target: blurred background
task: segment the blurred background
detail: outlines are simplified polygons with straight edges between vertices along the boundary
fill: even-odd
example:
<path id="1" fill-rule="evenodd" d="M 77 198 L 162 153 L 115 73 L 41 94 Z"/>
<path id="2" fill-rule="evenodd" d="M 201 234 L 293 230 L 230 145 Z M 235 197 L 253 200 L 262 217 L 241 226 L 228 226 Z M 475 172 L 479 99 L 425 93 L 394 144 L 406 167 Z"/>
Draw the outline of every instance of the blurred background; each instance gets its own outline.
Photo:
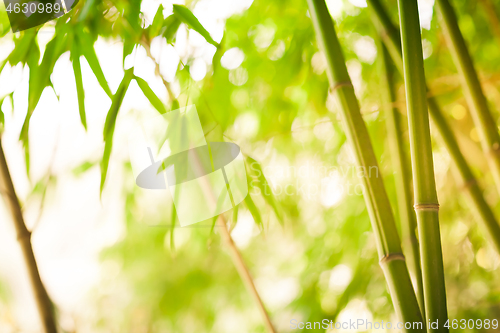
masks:
<path id="1" fill-rule="evenodd" d="M 234 142 L 261 166 L 269 186 L 263 186 L 257 171 L 249 167 L 250 195 L 255 206 L 240 204 L 237 214 L 227 213 L 232 236 L 247 265 L 278 332 L 292 332 L 290 321 L 350 320 L 397 321 L 377 257 L 374 239 L 361 191 L 361 180 L 328 90 L 325 59 L 318 49 L 305 0 L 207 0 L 176 2 L 188 6 L 220 47 L 212 45 L 199 33 L 182 23 L 170 40 L 161 36 L 149 38 L 149 47 L 137 44 L 129 54 L 124 54 L 127 35 L 121 8 L 128 9 L 126 0 L 81 1 L 73 12 L 43 26 L 35 37 L 41 58 L 60 25 L 73 24 L 87 2 L 91 2 L 90 14 L 73 28 L 88 31 L 96 37 L 94 48 L 111 91 L 117 91 L 126 69 L 133 68 L 134 74 L 144 79 L 168 109 L 191 104 L 196 105 L 207 140 Z M 100 164 L 103 154 L 103 126 L 112 102 L 97 80 L 85 57 L 81 57 L 87 129 L 81 125 L 75 80 L 69 52 L 64 52 L 56 61 L 51 75 L 31 118 L 29 132 L 29 172 L 26 165 L 26 154 L 19 136 L 28 111 L 29 65 L 6 63 L 0 74 L 1 109 L 5 118 L 2 142 L 28 228 L 33 231 L 32 242 L 43 282 L 56 307 L 59 324 L 64 332 L 207 332 L 228 333 L 265 331 L 259 311 L 242 283 L 216 227 L 209 220 L 184 229 L 172 220 L 172 199 L 169 192 L 148 192 L 136 187 L 128 156 L 127 133 L 138 119 L 157 112 L 134 80 L 126 93 L 118 115 L 105 186 L 100 196 Z M 437 137 L 434 143 L 434 162 L 441 212 L 441 226 L 450 318 L 500 318 L 499 260 L 465 204 L 447 153 Z M 365 0 L 328 0 L 328 8 L 335 21 L 350 75 L 381 167 L 376 176 L 384 178 L 391 202 L 396 210 L 395 190 L 384 120 L 390 106 L 381 104 L 375 35 Z M 420 0 L 419 4 L 427 79 L 451 122 L 461 145 L 497 215 L 500 211 L 499 201 L 464 100 L 455 69 L 435 16 L 433 0 Z M 38 332 L 40 325 L 29 280 L 10 216 L 2 200 L 0 207 L 0 332 Z M 460 26 L 469 45 L 488 98 L 498 120 L 500 65 L 500 7 L 490 0 L 472 1 L 454 0 Z M 140 30 L 150 27 L 159 11 L 162 21 L 173 13 L 173 1 L 143 0 L 134 4 L 140 11 Z M 10 33 L 4 7 L 0 14 L 0 61 L 5 61 L 26 33 Z M 392 19 L 397 22 L 397 1 L 387 0 Z M 400 110 L 404 115 L 404 90 L 400 84 Z"/>

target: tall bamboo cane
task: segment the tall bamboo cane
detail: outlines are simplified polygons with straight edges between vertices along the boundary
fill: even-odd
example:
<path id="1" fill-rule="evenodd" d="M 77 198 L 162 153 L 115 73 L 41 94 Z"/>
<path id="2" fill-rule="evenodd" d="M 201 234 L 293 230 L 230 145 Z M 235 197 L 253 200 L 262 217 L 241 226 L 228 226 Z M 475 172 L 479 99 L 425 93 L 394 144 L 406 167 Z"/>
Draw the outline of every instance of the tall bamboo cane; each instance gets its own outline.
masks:
<path id="1" fill-rule="evenodd" d="M 456 15 L 448 0 L 436 0 L 437 9 L 444 32 L 445 37 L 450 47 L 452 57 L 458 70 L 467 103 L 469 107 L 474 124 L 479 134 L 481 145 L 486 157 L 496 185 L 500 195 L 500 137 L 496 123 L 490 111 L 471 57 L 459 28 Z"/>
<path id="2" fill-rule="evenodd" d="M 420 242 L 420 248 L 423 278 L 426 318 L 432 322 L 438 321 L 438 329 L 429 328 L 429 332 L 448 332 L 444 325 L 448 319 L 444 275 L 439 223 L 439 207 L 434 176 L 433 162 L 425 79 L 421 38 L 417 4 L 417 0 L 398 0 L 399 10 L 405 84 L 410 140 L 415 205 L 414 205 L 417 217 Z"/>
<path id="3" fill-rule="evenodd" d="M 403 133 L 401 126 L 401 115 L 396 107 L 388 107 L 386 118 L 387 133 L 395 179 L 398 210 L 401 229 L 403 250 L 407 259 L 407 263 L 419 305 L 422 313 L 424 313 L 424 302 L 422 276 L 420 262 L 419 245 L 416 236 L 416 230 L 417 226 L 415 213 L 412 205 L 413 199 L 411 191 L 411 176 L 404 146 Z M 381 93 L 384 105 L 392 105 L 396 100 L 394 76 L 391 60 L 387 50 L 380 39 L 377 39 L 381 82 Z"/>
<path id="4" fill-rule="evenodd" d="M 477 220 L 482 226 L 491 242 L 494 246 L 498 253 L 500 253 L 500 227 L 493 211 L 484 198 L 483 192 L 473 174 L 458 145 L 457 141 L 453 132 L 443 115 L 436 100 L 432 97 L 428 97 L 429 113 L 455 166 L 458 170 L 461 184 L 466 194 L 466 198 Z M 389 50 L 393 50 L 390 54 L 399 71 L 403 74 L 402 57 L 400 39 L 398 30 L 392 23 L 387 15 L 385 10 L 378 0 L 367 0 L 375 15 L 373 17 L 376 22 L 376 26 L 384 30 L 379 33 Z"/>
<path id="5" fill-rule="evenodd" d="M 381 266 L 387 281 L 397 316 L 401 322 L 422 322 L 422 318 L 408 273 L 397 232 L 391 207 L 381 178 L 364 176 L 363 181 L 365 199 L 375 235 Z M 357 163 L 367 171 L 371 167 L 379 168 L 368 133 L 360 112 L 358 102 L 355 96 L 352 84 L 345 65 L 343 54 L 324 0 L 308 0 L 309 9 L 316 32 L 318 43 L 327 60 L 327 73 L 331 87 L 330 92 L 337 100 L 347 137 L 354 150 Z M 412 327 L 404 332 L 424 332 L 424 328 L 416 328 Z"/>
<path id="6" fill-rule="evenodd" d="M 4 198 L 14 224 L 17 236 L 24 258 L 29 276 L 30 281 L 35 297 L 35 301 L 39 313 L 41 317 L 41 332 L 48 333 L 57 333 L 53 310 L 53 306 L 41 279 L 31 243 L 31 233 L 27 228 L 24 221 L 21 209 L 10 174 L 0 139 L 0 192 Z"/>

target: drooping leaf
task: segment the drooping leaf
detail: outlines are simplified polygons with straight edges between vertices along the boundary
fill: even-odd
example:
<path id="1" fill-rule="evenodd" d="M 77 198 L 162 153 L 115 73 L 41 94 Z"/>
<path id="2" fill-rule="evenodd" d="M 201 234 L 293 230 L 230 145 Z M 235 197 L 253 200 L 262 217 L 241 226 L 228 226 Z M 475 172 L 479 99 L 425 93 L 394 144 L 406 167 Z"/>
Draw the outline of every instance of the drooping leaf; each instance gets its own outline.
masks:
<path id="1" fill-rule="evenodd" d="M 64 34 L 60 34 L 56 33 L 51 41 L 46 46 L 42 61 L 40 65 L 38 65 L 40 52 L 36 42 L 32 45 L 28 52 L 27 59 L 27 63 L 30 69 L 29 81 L 28 104 L 28 112 L 21 130 L 20 139 L 27 148 L 27 138 L 29 127 L 29 123 L 32 115 L 46 86 L 51 86 L 50 76 L 52 72 L 56 62 L 62 54 L 67 49 L 67 36 Z"/>
<path id="2" fill-rule="evenodd" d="M 133 77 L 133 67 L 132 69 L 127 70 L 117 90 L 112 99 L 112 104 L 108 112 L 105 123 L 103 133 L 104 140 L 105 142 L 105 146 L 102 160 L 101 161 L 101 174 L 100 193 L 102 194 L 109 164 L 109 160 L 111 155 L 112 147 L 113 137 L 116 121 L 118 114 L 120 108 L 129 85 Z"/>
<path id="3" fill-rule="evenodd" d="M 174 42 L 175 38 L 174 38 L 177 32 L 180 25 L 181 21 L 174 13 L 166 18 L 164 22 L 164 26 L 166 27 L 165 31 L 163 35 L 166 39 L 167 43 L 171 44 L 172 43 Z"/>
<path id="4" fill-rule="evenodd" d="M 141 22 L 140 16 L 141 10 L 140 12 L 141 1 L 130 1 L 125 3 L 126 4 L 123 16 L 125 20 L 122 23 L 124 27 L 123 52 L 123 64 L 125 64 L 126 57 L 132 53 L 136 45 L 139 41 L 139 36 L 136 32 L 141 30 L 140 22 Z"/>
<path id="5" fill-rule="evenodd" d="M 249 173 L 251 177 L 255 177 L 257 181 L 255 182 L 267 204 L 269 204 L 275 213 L 275 214 L 278 219 L 279 223 L 283 226 L 284 222 L 279 203 L 273 193 L 273 190 L 269 184 L 264 174 L 262 167 L 259 162 L 248 156 L 246 158 L 246 162 L 249 167 L 250 171 Z"/>
<path id="6" fill-rule="evenodd" d="M 2 109 L 4 101 L 7 96 L 5 96 L 0 99 L 0 133 L 2 133 L 4 127 L 5 121 L 5 117 Z"/>
<path id="7" fill-rule="evenodd" d="M 186 7 L 182 5 L 178 5 L 174 4 L 173 9 L 174 14 L 184 23 L 204 37 L 206 40 L 208 42 L 216 47 L 220 46 L 211 36 L 207 30 L 203 26 L 192 12 Z"/>
<path id="8" fill-rule="evenodd" d="M 81 175 L 97 164 L 96 162 L 86 161 L 81 164 L 73 169 L 72 170 L 73 175 L 75 176 L 79 176 Z"/>
<path id="9" fill-rule="evenodd" d="M 138 85 L 151 104 L 152 104 L 159 113 L 162 114 L 166 113 L 167 111 L 164 104 L 156 95 L 145 80 L 139 77 L 135 76 L 135 79 Z"/>
<path id="10" fill-rule="evenodd" d="M 263 221 L 260 212 L 254 202 L 250 194 L 248 194 L 244 200 L 245 205 L 249 210 L 253 217 L 257 225 L 262 229 L 263 227 Z"/>
<path id="11" fill-rule="evenodd" d="M 236 226 L 238 218 L 238 215 L 239 205 L 235 205 L 232 212 L 232 220 L 231 231 Z"/>
<path id="12" fill-rule="evenodd" d="M 85 102 L 84 104 L 85 96 L 81 69 L 80 58 L 80 54 L 78 42 L 78 39 L 75 39 L 72 48 L 71 55 L 77 91 L 77 95 L 79 110 L 80 118 L 83 126 L 87 131 L 86 115 L 85 110 Z"/>
<path id="13" fill-rule="evenodd" d="M 160 4 L 152 22 L 151 26 L 149 26 L 148 31 L 148 35 L 150 39 L 162 34 L 161 32 L 164 27 L 164 21 L 163 12 L 164 8 L 162 4 Z"/>
<path id="14" fill-rule="evenodd" d="M 100 85 L 109 97 L 112 98 L 112 93 L 101 67 L 94 48 L 92 39 L 86 34 L 82 31 L 78 31 L 78 38 L 80 45 L 80 50 L 81 54 L 85 57 L 88 63 Z"/>
<path id="15" fill-rule="evenodd" d="M 19 63 L 26 64 L 29 53 L 32 47 L 34 47 L 36 43 L 36 38 L 37 30 L 33 29 L 22 33 L 19 38 L 14 38 L 15 47 L 13 51 L 9 55 L 7 59 L 11 66 L 13 66 Z"/>

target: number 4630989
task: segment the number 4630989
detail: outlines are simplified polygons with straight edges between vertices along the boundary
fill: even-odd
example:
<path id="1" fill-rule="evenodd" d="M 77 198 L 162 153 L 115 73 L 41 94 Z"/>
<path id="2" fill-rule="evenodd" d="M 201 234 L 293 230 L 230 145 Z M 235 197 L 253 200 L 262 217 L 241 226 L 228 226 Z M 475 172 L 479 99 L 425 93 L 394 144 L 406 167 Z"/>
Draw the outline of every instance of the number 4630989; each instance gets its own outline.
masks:
<path id="1" fill-rule="evenodd" d="M 491 319 L 476 319 L 478 320 L 470 319 L 466 320 L 465 318 L 460 320 L 456 319 L 450 320 L 448 319 L 443 327 L 455 329 L 461 328 L 459 329 L 475 329 L 473 328 L 480 329 L 482 328 L 487 329 L 497 329 L 499 325 L 498 319 L 489 320 Z"/>
<path id="2" fill-rule="evenodd" d="M 36 12 L 41 13 L 56 13 L 60 12 L 63 8 L 59 3 L 51 4 L 53 3 L 46 3 L 46 4 L 34 2 L 27 3 L 22 3 L 24 4 L 16 3 L 9 3 L 5 10 L 9 13 L 22 13 L 30 15 Z"/>

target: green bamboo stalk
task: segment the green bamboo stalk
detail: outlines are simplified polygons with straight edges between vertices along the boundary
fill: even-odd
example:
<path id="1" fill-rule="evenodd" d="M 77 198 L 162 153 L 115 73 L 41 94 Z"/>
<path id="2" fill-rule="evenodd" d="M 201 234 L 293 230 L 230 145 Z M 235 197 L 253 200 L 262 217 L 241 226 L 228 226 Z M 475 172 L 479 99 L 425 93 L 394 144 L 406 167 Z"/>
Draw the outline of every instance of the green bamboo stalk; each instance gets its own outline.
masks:
<path id="1" fill-rule="evenodd" d="M 31 242 L 31 233 L 27 228 L 25 224 L 21 209 L 10 174 L 0 139 L 0 192 L 4 198 L 7 207 L 9 211 L 16 230 L 17 238 L 21 248 L 29 276 L 29 279 L 34 293 L 36 305 L 41 318 L 41 332 L 46 333 L 56 333 L 56 322 L 54 316 L 52 303 L 48 295 L 40 276 L 37 263 L 34 254 Z"/>
<path id="2" fill-rule="evenodd" d="M 399 320 L 403 322 L 422 322 L 422 318 L 408 272 L 403 254 L 392 211 L 382 178 L 363 176 L 364 195 L 375 236 L 381 266 L 388 284 L 394 307 Z M 324 52 L 327 62 L 327 73 L 331 88 L 330 93 L 336 98 L 348 140 L 354 149 L 357 164 L 367 170 L 371 168 L 379 168 L 365 124 L 363 120 L 350 78 L 348 74 L 340 45 L 334 29 L 333 22 L 325 4 L 324 0 L 308 0 L 309 9 L 316 32 L 320 49 Z M 425 332 L 424 328 L 411 327 L 404 332 Z"/>
<path id="3" fill-rule="evenodd" d="M 417 226 L 415 213 L 412 204 L 413 200 L 411 190 L 411 176 L 405 151 L 403 130 L 401 127 L 401 115 L 395 106 L 388 107 L 386 118 L 386 124 L 396 187 L 396 192 L 400 224 L 401 228 L 403 251 L 407 260 L 408 269 L 412 279 L 413 285 L 421 311 L 425 313 L 422 277 L 420 262 L 419 246 L 416 234 L 416 230 Z M 377 40 L 380 62 L 381 91 L 384 105 L 392 105 L 396 100 L 394 76 L 392 65 L 388 51 L 380 39 Z"/>
<path id="4" fill-rule="evenodd" d="M 410 140 L 410 145 L 414 190 L 415 210 L 417 216 L 424 289 L 425 307 L 425 317 L 432 322 L 438 322 L 437 329 L 429 328 L 429 332 L 449 332 L 444 325 L 448 319 L 444 275 L 439 223 L 439 207 L 435 183 L 426 89 L 421 38 L 417 4 L 417 0 L 398 0 L 404 73 Z"/>
<path id="5" fill-rule="evenodd" d="M 500 137 L 496 123 L 491 113 L 471 57 L 459 28 L 456 15 L 453 8 L 447 0 L 437 0 L 436 3 L 437 10 L 444 32 L 445 37 L 449 45 L 452 56 L 460 76 L 467 103 L 469 107 L 474 124 L 478 132 L 482 148 L 486 157 L 499 194 L 500 192 Z"/>
<path id="6" fill-rule="evenodd" d="M 500 227 L 493 211 L 483 196 L 483 191 L 480 187 L 473 173 L 459 147 L 453 131 L 447 122 L 434 97 L 428 97 L 429 113 L 455 166 L 458 170 L 461 184 L 466 194 L 466 198 L 476 218 L 485 230 L 488 237 L 499 254 L 500 252 Z M 375 15 L 373 17 L 378 28 L 382 27 L 383 31 L 378 34 L 382 37 L 385 45 L 391 45 L 392 49 L 398 51 L 390 53 L 395 64 L 401 64 L 397 67 L 401 73 L 403 73 L 401 48 L 399 32 L 387 16 L 386 12 L 378 0 L 368 0 L 369 5 L 373 10 Z"/>

